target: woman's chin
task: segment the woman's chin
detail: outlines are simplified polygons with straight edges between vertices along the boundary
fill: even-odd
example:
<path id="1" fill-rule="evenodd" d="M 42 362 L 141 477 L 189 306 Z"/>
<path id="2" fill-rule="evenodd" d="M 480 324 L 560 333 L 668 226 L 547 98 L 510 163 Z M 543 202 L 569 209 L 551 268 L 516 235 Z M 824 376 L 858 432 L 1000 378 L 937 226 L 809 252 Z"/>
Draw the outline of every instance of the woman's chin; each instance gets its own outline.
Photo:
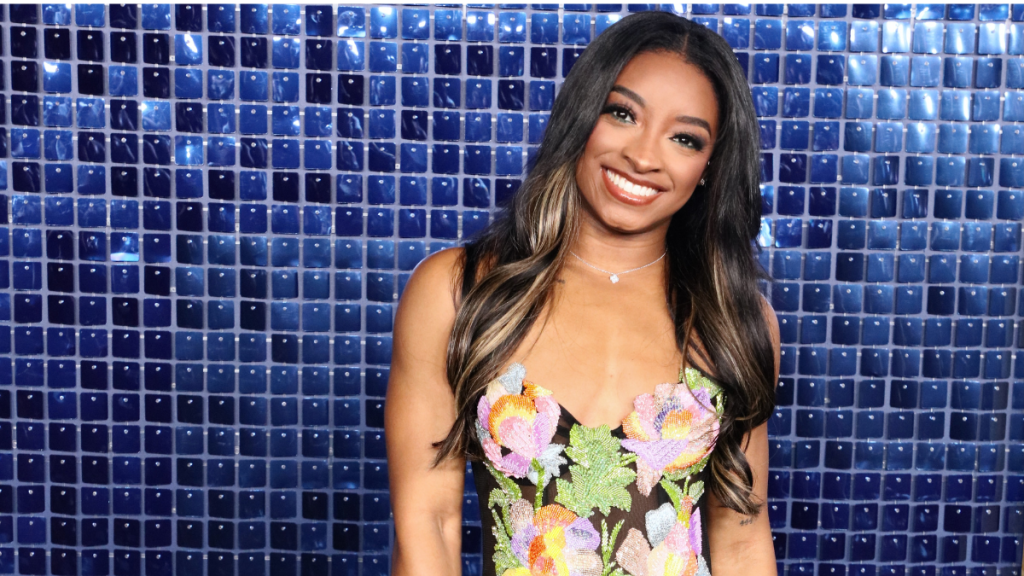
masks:
<path id="1" fill-rule="evenodd" d="M 639 213 L 635 210 L 602 210 L 590 214 L 594 225 L 609 232 L 622 235 L 633 235 L 645 233 L 667 224 L 670 219 L 662 220 L 656 218 L 654 214 Z"/>

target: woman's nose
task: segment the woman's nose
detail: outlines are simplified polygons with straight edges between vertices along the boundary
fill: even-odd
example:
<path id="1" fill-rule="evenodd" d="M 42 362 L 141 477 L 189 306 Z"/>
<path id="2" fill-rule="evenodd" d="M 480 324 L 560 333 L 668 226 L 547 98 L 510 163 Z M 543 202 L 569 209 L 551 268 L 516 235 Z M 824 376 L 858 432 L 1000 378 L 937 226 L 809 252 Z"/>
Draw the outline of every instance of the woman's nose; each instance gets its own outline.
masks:
<path id="1" fill-rule="evenodd" d="M 644 131 L 625 143 L 622 150 L 622 154 L 636 172 L 649 172 L 660 168 L 660 163 L 655 138 L 648 134 Z"/>

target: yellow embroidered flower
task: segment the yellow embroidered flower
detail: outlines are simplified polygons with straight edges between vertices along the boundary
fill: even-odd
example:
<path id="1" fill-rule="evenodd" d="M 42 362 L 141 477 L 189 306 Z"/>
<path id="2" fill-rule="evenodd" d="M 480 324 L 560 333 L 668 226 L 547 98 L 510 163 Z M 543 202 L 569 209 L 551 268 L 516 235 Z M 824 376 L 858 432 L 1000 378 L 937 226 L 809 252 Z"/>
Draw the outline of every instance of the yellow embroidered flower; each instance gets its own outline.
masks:
<path id="1" fill-rule="evenodd" d="M 527 515 L 514 522 L 514 535 L 511 541 L 511 549 L 524 567 L 506 570 L 502 576 L 584 576 L 601 573 L 602 562 L 596 551 L 601 538 L 588 519 L 580 517 L 557 503 L 541 507 L 531 518 Z M 530 506 L 526 501 L 519 501 L 518 507 L 523 510 Z"/>

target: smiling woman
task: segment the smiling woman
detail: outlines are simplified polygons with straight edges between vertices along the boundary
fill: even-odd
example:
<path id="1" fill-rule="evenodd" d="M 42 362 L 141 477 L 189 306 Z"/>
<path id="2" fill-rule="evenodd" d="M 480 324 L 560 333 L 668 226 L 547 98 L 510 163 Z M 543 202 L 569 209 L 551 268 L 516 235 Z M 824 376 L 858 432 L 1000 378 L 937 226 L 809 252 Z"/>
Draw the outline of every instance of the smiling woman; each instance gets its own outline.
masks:
<path id="1" fill-rule="evenodd" d="M 756 287 L 763 275 L 754 256 L 760 221 L 758 129 L 747 82 L 727 43 L 713 32 L 672 14 L 653 12 L 629 16 L 602 33 L 578 59 L 557 98 L 539 153 L 526 181 L 500 219 L 464 248 L 443 251 L 423 261 L 410 279 L 398 310 L 385 422 L 396 533 L 394 574 L 458 574 L 465 461 L 471 459 L 484 525 L 485 575 L 685 575 L 775 574 L 775 560 L 764 502 L 767 494 L 767 418 L 772 412 L 779 362 L 779 336 L 775 315 Z"/>
<path id="2" fill-rule="evenodd" d="M 576 167 L 576 181 L 585 200 L 584 214 L 623 232 L 666 222 L 688 201 L 709 164 L 717 131 L 718 106 L 713 86 L 700 70 L 671 52 L 646 52 L 637 56 L 624 67 L 608 95 L 607 102 L 588 140 L 583 155 Z M 653 205 L 644 211 L 630 208 Z"/>

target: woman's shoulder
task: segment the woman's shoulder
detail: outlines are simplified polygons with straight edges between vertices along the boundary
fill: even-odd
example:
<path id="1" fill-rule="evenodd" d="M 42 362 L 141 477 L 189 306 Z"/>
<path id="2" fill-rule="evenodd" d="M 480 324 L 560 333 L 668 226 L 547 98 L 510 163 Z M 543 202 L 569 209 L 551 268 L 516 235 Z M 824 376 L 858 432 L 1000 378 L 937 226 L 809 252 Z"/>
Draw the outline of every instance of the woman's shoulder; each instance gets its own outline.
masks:
<path id="1" fill-rule="evenodd" d="M 462 248 L 452 248 L 435 253 L 420 262 L 413 272 L 402 293 L 396 313 L 394 324 L 394 339 L 392 372 L 396 364 L 401 365 L 408 359 L 414 359 L 418 363 L 429 361 L 442 363 L 446 354 L 447 344 L 456 319 L 455 287 L 459 273 Z"/>
<path id="2" fill-rule="evenodd" d="M 458 294 L 457 287 L 460 280 L 465 257 L 465 250 L 461 247 L 453 247 L 436 252 L 427 257 L 416 266 L 403 292 L 402 301 L 410 300 L 417 301 L 422 300 L 438 304 L 442 302 L 450 302 L 454 311 Z"/>
<path id="3" fill-rule="evenodd" d="M 413 272 L 413 278 L 419 278 L 436 282 L 441 280 L 456 281 L 460 275 L 465 257 L 465 249 L 461 246 L 443 249 L 428 256 L 417 265 Z"/>
<path id="4" fill-rule="evenodd" d="M 399 312 L 415 312 L 416 316 L 428 315 L 432 321 L 454 321 L 459 294 L 458 288 L 462 274 L 463 263 L 465 259 L 465 250 L 460 247 L 443 249 L 428 256 L 416 266 L 412 276 L 402 292 L 398 307 Z"/>

